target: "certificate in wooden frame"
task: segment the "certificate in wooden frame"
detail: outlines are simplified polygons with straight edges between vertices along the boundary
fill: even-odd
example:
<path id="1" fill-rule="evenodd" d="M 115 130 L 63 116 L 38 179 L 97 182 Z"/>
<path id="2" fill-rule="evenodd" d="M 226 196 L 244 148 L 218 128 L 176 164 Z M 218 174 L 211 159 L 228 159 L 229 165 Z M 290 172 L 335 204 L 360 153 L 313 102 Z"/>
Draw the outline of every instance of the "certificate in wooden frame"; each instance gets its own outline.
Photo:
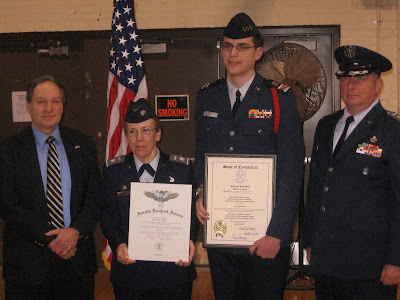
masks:
<path id="1" fill-rule="evenodd" d="M 203 247 L 223 247 L 248 248 L 257 240 L 265 235 L 271 218 L 275 200 L 276 160 L 276 155 L 254 155 L 240 154 L 236 155 L 226 154 L 205 154 L 204 207 L 210 214 L 210 218 L 206 221 L 203 233 Z"/>

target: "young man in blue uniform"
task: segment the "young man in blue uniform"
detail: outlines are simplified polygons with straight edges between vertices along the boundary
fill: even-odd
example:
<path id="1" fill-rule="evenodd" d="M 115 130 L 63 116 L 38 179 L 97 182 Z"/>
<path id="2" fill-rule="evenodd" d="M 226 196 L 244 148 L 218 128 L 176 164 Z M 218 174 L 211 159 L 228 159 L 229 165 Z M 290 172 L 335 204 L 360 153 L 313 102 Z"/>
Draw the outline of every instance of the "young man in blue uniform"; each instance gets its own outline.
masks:
<path id="1" fill-rule="evenodd" d="M 383 85 L 380 74 L 391 69 L 392 65 L 388 59 L 377 53 L 365 48 L 351 45 L 337 48 L 334 53 L 339 69 L 336 74 L 340 81 L 341 97 L 346 106 L 344 109 L 323 118 L 319 121 L 315 135 L 307 194 L 306 211 L 306 223 L 304 241 L 310 262 L 310 270 L 316 274 L 316 293 L 318 299 L 396 299 L 396 286 L 400 280 L 400 120 L 398 115 L 384 110 L 378 98 Z"/>
<path id="2" fill-rule="evenodd" d="M 276 191 L 276 202 L 271 220 L 264 237 L 258 240 L 248 249 L 230 248 L 207 248 L 213 284 L 216 299 L 282 299 L 289 262 L 289 246 L 292 241 L 293 222 L 297 211 L 303 173 L 304 147 L 302 134 L 294 97 L 291 92 L 285 93 L 271 87 L 264 78 L 255 72 L 255 63 L 263 55 L 263 39 L 254 22 L 245 13 L 240 13 L 231 19 L 225 30 L 221 51 L 228 76 L 202 88 L 197 95 L 196 112 L 196 149 L 195 178 L 199 196 L 196 205 L 196 214 L 203 225 L 205 219 L 209 219 L 209 213 L 204 209 L 203 200 L 204 153 L 252 154 L 273 154 L 277 156 Z M 261 114 L 262 118 L 253 118 L 253 111 L 269 113 Z"/>
<path id="3" fill-rule="evenodd" d="M 124 128 L 127 140 L 132 152 L 125 156 L 121 156 L 107 162 L 103 172 L 106 205 L 102 213 L 101 223 L 104 234 L 108 240 L 113 252 L 111 268 L 111 281 L 113 285 L 116 299 L 191 299 L 192 282 L 196 277 L 196 272 L 192 260 L 194 253 L 194 240 L 198 225 L 193 203 L 192 208 L 191 234 L 189 262 L 180 261 L 175 263 L 169 262 L 136 261 L 129 258 L 128 253 L 129 208 L 130 200 L 129 191 L 131 182 L 146 182 L 180 184 L 192 184 L 192 165 L 189 159 L 174 155 L 170 156 L 157 149 L 157 143 L 161 138 L 161 130 L 159 121 L 148 101 L 143 98 L 130 103 L 126 116 Z"/>

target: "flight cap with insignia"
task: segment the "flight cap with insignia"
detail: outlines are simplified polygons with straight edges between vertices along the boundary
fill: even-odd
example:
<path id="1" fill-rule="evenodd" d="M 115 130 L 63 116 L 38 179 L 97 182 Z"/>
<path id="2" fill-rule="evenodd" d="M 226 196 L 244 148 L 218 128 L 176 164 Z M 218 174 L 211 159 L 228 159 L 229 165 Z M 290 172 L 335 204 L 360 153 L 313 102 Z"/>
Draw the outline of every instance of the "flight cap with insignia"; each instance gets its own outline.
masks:
<path id="1" fill-rule="evenodd" d="M 334 52 L 334 56 L 339 66 L 339 71 L 335 73 L 338 78 L 343 77 L 348 77 L 361 76 L 366 75 L 372 73 L 376 73 L 379 77 L 382 72 L 386 72 L 392 68 L 392 64 L 390 60 L 378 53 L 363 47 L 354 45 L 348 45 L 337 48 Z"/>
<path id="2" fill-rule="evenodd" d="M 227 37 L 228 38 L 235 39 L 239 39 L 260 35 L 260 33 L 257 27 L 253 21 L 247 14 L 243 13 L 239 13 L 232 18 L 225 29 L 223 35 Z"/>
<path id="3" fill-rule="evenodd" d="M 154 111 L 154 110 L 149 103 L 145 98 L 141 98 L 136 101 L 131 101 L 129 104 L 127 112 L 125 116 L 125 122 L 132 123 L 140 123 L 145 121 L 151 118 L 157 117 L 157 116 Z"/>

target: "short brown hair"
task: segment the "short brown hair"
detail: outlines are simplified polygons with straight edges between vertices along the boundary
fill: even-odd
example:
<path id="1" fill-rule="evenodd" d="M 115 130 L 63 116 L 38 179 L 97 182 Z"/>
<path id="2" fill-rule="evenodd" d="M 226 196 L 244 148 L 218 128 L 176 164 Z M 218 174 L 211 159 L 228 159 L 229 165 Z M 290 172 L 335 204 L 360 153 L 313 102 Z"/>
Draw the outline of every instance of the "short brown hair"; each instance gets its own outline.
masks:
<path id="1" fill-rule="evenodd" d="M 66 97 L 65 90 L 63 87 L 53 76 L 49 75 L 46 75 L 35 78 L 29 84 L 27 88 L 27 92 L 26 101 L 31 104 L 34 91 L 37 85 L 46 82 L 52 82 L 56 84 L 60 90 L 62 98 L 62 102 L 64 105 L 66 101 Z"/>
<path id="2" fill-rule="evenodd" d="M 263 47 L 264 41 L 262 36 L 260 35 L 256 35 L 252 37 L 252 39 L 254 43 L 256 48 L 261 47 Z"/>

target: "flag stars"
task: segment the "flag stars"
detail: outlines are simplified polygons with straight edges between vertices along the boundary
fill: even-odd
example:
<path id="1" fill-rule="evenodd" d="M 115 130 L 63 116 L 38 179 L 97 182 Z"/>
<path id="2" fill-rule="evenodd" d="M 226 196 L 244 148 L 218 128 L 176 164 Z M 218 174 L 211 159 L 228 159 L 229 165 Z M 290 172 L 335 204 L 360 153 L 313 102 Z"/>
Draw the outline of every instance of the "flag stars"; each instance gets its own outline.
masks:
<path id="1" fill-rule="evenodd" d="M 130 65 L 130 61 L 126 66 L 125 64 L 125 70 L 128 71 L 132 71 L 130 70 L 134 67 Z"/>
<path id="2" fill-rule="evenodd" d="M 132 27 L 133 29 L 133 24 L 135 24 L 135 23 L 132 19 L 131 17 L 131 19 L 127 21 L 127 25 L 128 27 Z"/>
<path id="3" fill-rule="evenodd" d="M 121 38 L 119 38 L 119 44 L 123 44 L 121 45 L 125 46 L 125 43 L 128 41 L 124 39 L 124 37 Z"/>
<path id="4" fill-rule="evenodd" d="M 142 59 L 140 58 L 136 60 L 136 66 L 138 66 L 142 67 L 143 63 Z"/>
<path id="5" fill-rule="evenodd" d="M 117 24 L 119 25 L 116 25 L 116 30 L 122 32 L 123 26 L 121 24 Z"/>
<path id="6" fill-rule="evenodd" d="M 134 53 L 138 53 L 138 55 L 141 49 L 137 44 L 134 48 Z"/>
<path id="7" fill-rule="evenodd" d="M 130 39 L 132 39 L 136 41 L 136 39 L 138 36 L 134 31 L 133 33 L 129 33 L 130 35 Z"/>
<path id="8" fill-rule="evenodd" d="M 129 14 L 131 9 L 132 8 L 129 8 L 128 4 L 127 7 L 123 8 L 124 10 L 124 14 Z"/>
<path id="9" fill-rule="evenodd" d="M 128 78 L 128 84 L 130 84 L 134 85 L 134 83 L 136 80 L 136 78 L 135 80 L 133 76 L 132 76 Z"/>
<path id="10" fill-rule="evenodd" d="M 129 53 L 126 49 L 122 52 L 120 53 L 122 53 L 122 57 L 126 58 L 127 59 L 128 59 Z"/>
<path id="11" fill-rule="evenodd" d="M 121 84 L 135 92 L 136 92 L 143 77 L 143 69 L 144 63 L 141 57 L 141 48 L 139 44 L 139 37 L 137 33 L 136 22 L 133 15 L 134 9 L 127 0 L 114 0 L 115 7 L 112 21 L 111 46 L 109 52 L 110 58 L 109 67 L 110 72 L 116 76 Z"/>

